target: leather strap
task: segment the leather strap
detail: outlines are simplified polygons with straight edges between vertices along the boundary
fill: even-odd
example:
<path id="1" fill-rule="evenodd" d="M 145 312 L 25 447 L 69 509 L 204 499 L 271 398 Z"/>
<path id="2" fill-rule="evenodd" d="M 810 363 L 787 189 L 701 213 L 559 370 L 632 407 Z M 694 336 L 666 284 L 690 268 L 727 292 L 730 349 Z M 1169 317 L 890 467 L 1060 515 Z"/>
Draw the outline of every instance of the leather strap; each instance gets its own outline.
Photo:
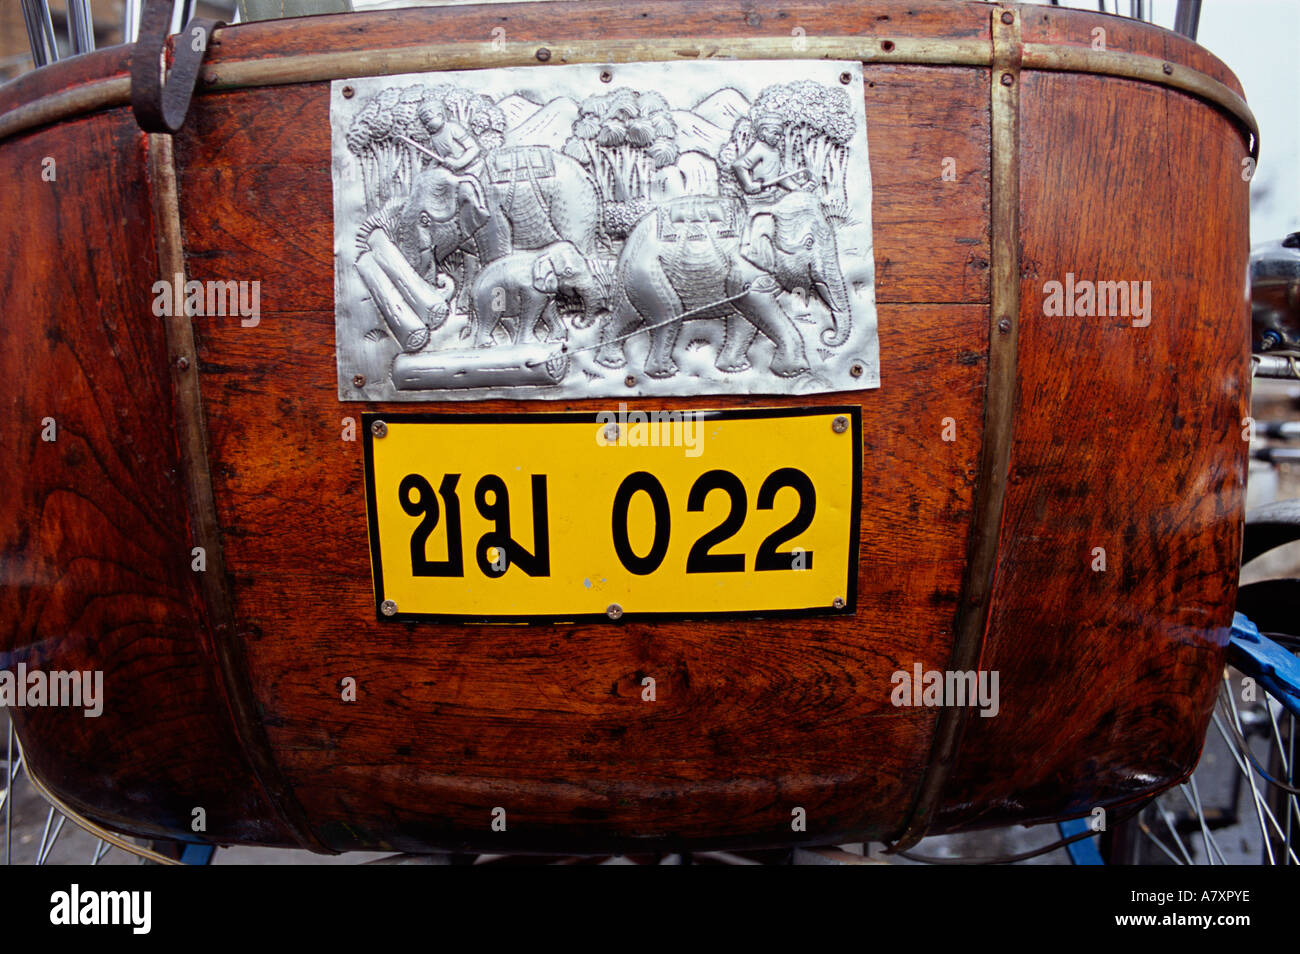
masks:
<path id="1" fill-rule="evenodd" d="M 137 39 L 131 58 L 131 103 L 138 125 L 148 133 L 176 133 L 184 123 L 198 78 L 200 66 L 216 29 L 223 25 L 222 21 L 205 18 L 193 18 L 176 38 L 171 68 L 163 77 L 167 36 L 172 20 L 173 0 L 145 0 Z"/>

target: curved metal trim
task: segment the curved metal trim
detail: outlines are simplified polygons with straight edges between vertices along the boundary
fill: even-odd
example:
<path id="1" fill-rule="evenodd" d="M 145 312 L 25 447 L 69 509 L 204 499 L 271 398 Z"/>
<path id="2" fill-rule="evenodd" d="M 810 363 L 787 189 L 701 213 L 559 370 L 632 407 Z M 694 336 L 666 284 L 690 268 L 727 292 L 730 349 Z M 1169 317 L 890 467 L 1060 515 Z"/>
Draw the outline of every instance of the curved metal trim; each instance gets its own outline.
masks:
<path id="1" fill-rule="evenodd" d="M 989 67 L 993 57 L 988 40 L 899 38 L 872 40 L 856 36 L 805 37 L 797 50 L 789 37 L 734 37 L 703 40 L 697 37 L 670 37 L 650 39 L 594 39 L 547 45 L 540 43 L 436 43 L 391 49 L 353 50 L 206 64 L 200 74 L 201 92 L 424 71 L 542 65 L 537 54 L 544 49 L 549 64 L 681 61 L 709 58 L 858 60 L 866 64 Z M 1165 86 L 1194 96 L 1232 115 L 1252 138 L 1251 157 L 1258 158 L 1258 123 L 1244 100 L 1227 86 L 1194 69 L 1154 57 L 1057 44 L 1023 44 L 1022 68 L 1109 76 Z M 54 93 L 0 115 L 0 140 L 30 128 L 96 109 L 129 103 L 130 78 L 117 77 Z"/>
<path id="2" fill-rule="evenodd" d="M 14 739 L 18 742 L 19 756 L 28 780 L 42 798 L 75 824 L 91 835 L 126 852 L 161 865 L 181 865 L 180 861 L 170 858 L 143 846 L 132 843 L 128 838 L 101 826 L 82 815 L 53 793 L 33 771 L 27 759 L 17 732 L 15 730 Z"/>
<path id="3" fill-rule="evenodd" d="M 1114 51 L 1096 51 L 1086 47 L 1033 43 L 1023 45 L 1022 69 L 1096 74 L 1166 86 L 1186 93 L 1216 106 L 1236 119 L 1251 135 L 1250 156 L 1257 160 L 1259 148 L 1259 133 L 1257 120 L 1244 99 L 1227 86 L 1201 72 L 1182 65 L 1148 56 Z"/>
<path id="4" fill-rule="evenodd" d="M 271 753 L 265 730 L 255 715 L 257 704 L 244 664 L 242 646 L 235 624 L 233 598 L 228 586 L 220 529 L 209 467 L 208 437 L 199 383 L 199 369 L 193 328 L 189 315 L 179 314 L 163 319 L 175 402 L 175 426 L 193 527 L 193 542 L 205 549 L 207 569 L 198 576 L 220 672 L 220 682 L 230 712 L 233 729 L 253 775 L 281 823 L 303 848 L 322 853 L 335 853 L 314 833 L 304 812 Z M 183 281 L 186 274 L 172 138 L 169 134 L 150 134 L 148 138 L 150 174 L 154 197 L 160 277 L 166 282 Z"/>
<path id="5" fill-rule="evenodd" d="M 991 220 L 989 336 L 982 446 L 961 598 L 956 613 L 949 671 L 971 671 L 978 668 L 985 638 L 996 571 L 1011 452 L 1017 382 L 1017 357 L 1020 286 L 1019 221 L 1019 144 L 1021 56 L 1020 17 L 1016 10 L 992 8 L 992 41 L 990 81 Z M 907 824 L 889 851 L 907 850 L 925 835 L 955 760 L 969 710 L 966 706 L 939 709 L 929 757 Z"/>

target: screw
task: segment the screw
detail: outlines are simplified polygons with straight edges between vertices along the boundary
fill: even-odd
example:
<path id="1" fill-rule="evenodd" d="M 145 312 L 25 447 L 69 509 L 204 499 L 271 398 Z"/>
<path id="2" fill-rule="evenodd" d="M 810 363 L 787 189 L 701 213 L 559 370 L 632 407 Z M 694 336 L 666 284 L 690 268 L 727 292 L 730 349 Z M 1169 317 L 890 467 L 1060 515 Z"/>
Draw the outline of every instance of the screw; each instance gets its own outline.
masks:
<path id="1" fill-rule="evenodd" d="M 619 619 L 623 614 L 623 610 L 619 604 L 612 604 L 605 610 L 608 617 L 613 620 Z"/>
<path id="2" fill-rule="evenodd" d="M 603 435 L 605 439 L 609 444 L 617 441 L 619 436 L 619 428 L 617 424 L 609 424 L 604 428 Z"/>
<path id="3" fill-rule="evenodd" d="M 840 82 L 845 85 L 848 85 L 851 81 L 852 78 L 850 72 L 842 72 L 839 77 Z"/>
<path id="4" fill-rule="evenodd" d="M 612 72 L 609 70 L 602 70 L 599 78 L 602 83 L 610 83 L 612 80 Z"/>
<path id="5" fill-rule="evenodd" d="M 362 374 L 355 374 L 352 380 L 354 387 L 359 388 L 363 388 L 366 383 L 366 377 Z"/>
<path id="6" fill-rule="evenodd" d="M 1008 11 L 1001 14 L 1001 22 L 1009 25 L 1014 22 L 1014 14 Z"/>
<path id="7" fill-rule="evenodd" d="M 383 420 L 377 420 L 372 423 L 371 428 L 372 435 L 377 438 L 382 438 L 386 436 L 388 432 L 388 426 Z"/>
<path id="8" fill-rule="evenodd" d="M 852 377 L 861 377 L 865 372 L 865 368 L 861 363 L 855 362 L 850 368 L 850 373 Z"/>
<path id="9" fill-rule="evenodd" d="M 344 86 L 341 91 L 344 98 L 352 98 L 355 93 L 354 87 L 350 86 Z"/>
<path id="10" fill-rule="evenodd" d="M 628 387 L 634 387 L 636 383 L 636 378 L 632 375 L 627 375 L 624 384 Z"/>
<path id="11" fill-rule="evenodd" d="M 1008 333 L 1011 329 L 1011 323 L 1009 318 L 1004 317 L 998 321 L 998 330 L 1002 333 Z"/>
<path id="12" fill-rule="evenodd" d="M 832 602 L 833 608 L 838 610 L 844 608 L 846 604 L 844 598 L 836 596 Z"/>
<path id="13" fill-rule="evenodd" d="M 1001 76 L 1001 84 L 1005 86 L 1011 86 L 1014 81 L 1012 74 L 1004 72 Z"/>
<path id="14" fill-rule="evenodd" d="M 383 615 L 393 617 L 398 611 L 397 604 L 392 600 L 384 600 L 381 604 L 380 608 Z"/>
<path id="15" fill-rule="evenodd" d="M 1168 75 L 1172 75 L 1174 68 L 1171 63 L 1166 62 L 1162 64 L 1162 70 L 1164 74 Z"/>
<path id="16" fill-rule="evenodd" d="M 836 433 L 843 433 L 848 429 L 849 423 L 847 416 L 836 416 L 832 422 L 832 430 Z"/>
<path id="17" fill-rule="evenodd" d="M 881 47 L 883 51 L 888 52 L 892 52 L 896 46 L 892 40 L 886 40 L 881 43 Z"/>
<path id="18" fill-rule="evenodd" d="M 551 53 L 548 48 L 542 47 L 537 50 L 535 55 L 537 60 L 541 62 L 547 62 L 551 57 Z"/>
<path id="19" fill-rule="evenodd" d="M 188 357 L 182 356 L 177 358 L 175 363 L 178 370 L 183 372 L 189 368 L 189 362 Z"/>

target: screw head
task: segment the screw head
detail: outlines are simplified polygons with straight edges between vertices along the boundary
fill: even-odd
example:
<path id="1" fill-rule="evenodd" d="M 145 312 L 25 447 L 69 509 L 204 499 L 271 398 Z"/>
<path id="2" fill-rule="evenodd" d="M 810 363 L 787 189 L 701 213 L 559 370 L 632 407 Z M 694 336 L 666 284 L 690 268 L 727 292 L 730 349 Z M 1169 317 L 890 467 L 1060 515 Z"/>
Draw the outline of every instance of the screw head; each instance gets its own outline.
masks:
<path id="1" fill-rule="evenodd" d="M 832 422 L 832 430 L 836 433 L 843 433 L 849 428 L 849 421 L 847 417 L 841 415 L 834 418 Z"/>
<path id="2" fill-rule="evenodd" d="M 612 82 L 612 71 L 607 69 L 601 71 L 599 76 L 601 83 L 608 83 Z"/>
<path id="3" fill-rule="evenodd" d="M 186 371 L 189 367 L 189 362 L 188 358 L 184 356 L 179 356 L 175 362 L 176 366 L 179 371 Z"/>
<path id="4" fill-rule="evenodd" d="M 834 609 L 843 609 L 846 604 L 845 600 L 841 597 L 837 597 L 832 601 L 832 605 Z"/>
<path id="5" fill-rule="evenodd" d="M 381 604 L 380 608 L 383 615 L 393 617 L 398 611 L 397 604 L 392 600 L 384 600 Z"/>
<path id="6" fill-rule="evenodd" d="M 1172 75 L 1174 68 L 1171 63 L 1166 62 L 1162 64 L 1162 70 L 1164 74 L 1168 75 Z"/>
<path id="7" fill-rule="evenodd" d="M 371 432 L 374 437 L 379 438 L 384 438 L 388 432 L 388 426 L 383 420 L 375 420 L 371 426 Z"/>
<path id="8" fill-rule="evenodd" d="M 537 50 L 535 55 L 537 60 L 541 62 L 547 62 L 551 57 L 551 52 L 548 48 L 542 47 Z"/>
<path id="9" fill-rule="evenodd" d="M 350 86 L 344 86 L 341 91 L 344 98 L 352 98 L 355 93 L 354 87 Z"/>
<path id="10" fill-rule="evenodd" d="M 891 52 L 894 50 L 895 46 L 894 42 L 891 40 L 885 40 L 881 42 L 881 47 L 884 52 Z"/>
<path id="11" fill-rule="evenodd" d="M 616 424 L 608 424 L 603 431 L 603 435 L 605 440 L 610 443 L 616 442 L 619 437 L 619 426 Z"/>
<path id="12" fill-rule="evenodd" d="M 1009 11 L 1001 13 L 1001 22 L 1009 25 L 1014 22 L 1014 14 Z"/>
<path id="13" fill-rule="evenodd" d="M 613 620 L 619 619 L 623 614 L 623 608 L 618 604 L 611 604 L 606 611 L 606 615 Z"/>
<path id="14" fill-rule="evenodd" d="M 353 386 L 357 388 L 363 388 L 366 384 L 366 377 L 362 374 L 355 374 L 352 379 Z"/>
<path id="15" fill-rule="evenodd" d="M 839 77 L 840 84 L 848 85 L 851 81 L 852 78 L 850 73 L 846 71 L 841 73 Z"/>
<path id="16" fill-rule="evenodd" d="M 634 375 L 629 375 L 625 377 L 625 386 L 630 387 L 634 387 L 636 383 L 636 379 Z"/>
<path id="17" fill-rule="evenodd" d="M 1014 81 L 1012 74 L 1004 72 L 1001 76 L 1001 84 L 1004 86 L 1011 86 Z"/>
<path id="18" fill-rule="evenodd" d="M 850 368 L 850 373 L 853 378 L 861 377 L 865 372 L 865 367 L 861 363 L 855 362 Z"/>
<path id="19" fill-rule="evenodd" d="M 998 321 L 998 330 L 1002 333 L 1008 333 L 1011 329 L 1011 323 L 1009 318 L 1004 317 Z"/>

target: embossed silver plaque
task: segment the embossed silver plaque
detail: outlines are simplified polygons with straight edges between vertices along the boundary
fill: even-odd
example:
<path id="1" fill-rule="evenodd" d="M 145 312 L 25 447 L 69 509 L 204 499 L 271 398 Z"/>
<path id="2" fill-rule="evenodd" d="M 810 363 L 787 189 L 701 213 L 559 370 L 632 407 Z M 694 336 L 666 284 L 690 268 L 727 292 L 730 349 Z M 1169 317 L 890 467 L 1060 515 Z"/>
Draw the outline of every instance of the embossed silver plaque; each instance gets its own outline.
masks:
<path id="1" fill-rule="evenodd" d="M 331 109 L 335 239 L 336 344 L 339 396 L 345 400 L 456 400 L 813 393 L 879 386 L 870 185 L 861 64 L 797 60 L 571 65 L 414 74 L 333 82 Z"/>

